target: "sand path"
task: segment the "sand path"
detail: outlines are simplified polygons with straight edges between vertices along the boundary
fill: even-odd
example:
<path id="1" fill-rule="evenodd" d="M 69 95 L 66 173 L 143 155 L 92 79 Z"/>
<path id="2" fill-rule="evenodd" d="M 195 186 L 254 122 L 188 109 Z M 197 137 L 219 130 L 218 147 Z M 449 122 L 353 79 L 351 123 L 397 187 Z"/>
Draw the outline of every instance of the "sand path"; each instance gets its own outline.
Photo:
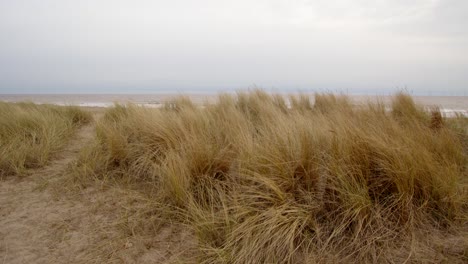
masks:
<path id="1" fill-rule="evenodd" d="M 80 128 L 76 134 L 46 167 L 35 170 L 27 177 L 10 177 L 0 182 L 0 264 L 5 263 L 166 263 L 175 261 L 181 253 L 180 246 L 189 235 L 170 225 L 163 225 L 156 234 L 149 232 L 147 236 L 130 235 L 126 230 L 132 225 L 127 214 L 132 205 L 141 202 L 137 196 L 133 196 L 126 190 L 116 188 L 89 187 L 79 191 L 70 191 L 64 186 L 60 186 L 60 179 L 66 178 L 67 169 L 70 164 L 76 161 L 81 149 L 93 140 L 95 133 L 95 122 Z M 102 116 L 102 111 L 91 111 L 96 120 Z"/>
<path id="2" fill-rule="evenodd" d="M 93 208 L 89 206 L 90 199 L 82 199 L 75 201 L 68 199 L 59 199 L 47 188 L 50 183 L 64 174 L 69 164 L 75 161 L 81 148 L 94 138 L 94 124 L 89 124 L 80 128 L 63 150 L 56 154 L 48 166 L 32 171 L 30 175 L 22 178 L 16 177 L 9 177 L 0 183 L 0 263 L 53 263 L 78 262 L 76 260 L 81 259 L 86 262 L 82 255 L 90 241 L 88 230 L 90 222 L 95 221 L 103 217 L 89 212 Z"/>

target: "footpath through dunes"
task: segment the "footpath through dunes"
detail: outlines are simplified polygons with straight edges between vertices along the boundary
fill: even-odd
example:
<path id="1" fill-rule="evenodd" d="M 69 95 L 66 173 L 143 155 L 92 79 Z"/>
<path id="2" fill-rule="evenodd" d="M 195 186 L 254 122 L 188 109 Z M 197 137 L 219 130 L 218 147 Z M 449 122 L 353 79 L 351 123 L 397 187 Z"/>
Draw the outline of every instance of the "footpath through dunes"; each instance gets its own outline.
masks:
<path id="1" fill-rule="evenodd" d="M 131 234 L 126 234 L 121 230 L 128 224 L 122 215 L 131 199 L 127 190 L 124 196 L 117 188 L 110 189 L 89 187 L 79 192 L 67 193 L 67 187 L 61 186 L 62 180 L 67 177 L 68 167 L 76 161 L 82 148 L 91 143 L 95 136 L 95 123 L 93 122 L 80 128 L 76 134 L 62 150 L 54 156 L 53 160 L 45 167 L 30 171 L 27 177 L 9 177 L 0 182 L 0 263 L 158 263 L 170 260 L 174 256 L 174 252 L 183 237 L 177 238 L 173 237 L 176 230 L 170 227 L 162 228 L 160 234 L 150 241 L 145 241 L 131 238 Z M 102 111 L 93 111 L 95 120 L 102 116 Z"/>
<path id="2" fill-rule="evenodd" d="M 87 124 L 79 129 L 76 134 L 61 152 L 54 154 L 55 159 L 50 162 L 48 166 L 32 171 L 25 177 L 9 177 L 0 183 L 0 252 L 1 260 L 5 263 L 40 263 L 66 261 L 65 254 L 69 254 L 73 251 L 79 252 L 77 248 L 70 250 L 70 246 L 78 247 L 72 240 L 83 240 L 84 235 L 71 229 L 87 223 L 78 217 L 84 218 L 87 214 L 83 201 L 73 202 L 55 198 L 46 188 L 49 182 L 61 176 L 67 170 L 67 165 L 77 157 L 81 147 L 92 139 L 94 128 L 93 124 Z M 66 232 L 76 232 L 69 235 L 70 240 L 66 238 Z"/>

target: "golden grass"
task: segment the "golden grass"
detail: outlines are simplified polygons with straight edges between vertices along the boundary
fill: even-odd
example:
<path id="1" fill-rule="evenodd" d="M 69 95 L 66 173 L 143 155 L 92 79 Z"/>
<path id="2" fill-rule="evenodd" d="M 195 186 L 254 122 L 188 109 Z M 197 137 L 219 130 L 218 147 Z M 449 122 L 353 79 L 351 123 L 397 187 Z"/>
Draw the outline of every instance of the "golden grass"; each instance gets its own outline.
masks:
<path id="1" fill-rule="evenodd" d="M 23 175 L 28 169 L 44 166 L 48 161 L 51 155 L 62 146 L 78 126 L 91 120 L 92 116 L 76 107 L 64 107 L 48 105 L 36 105 L 32 103 L 19 103 L 17 104 L 0 102 L 0 177 L 11 175 Z"/>
<path id="2" fill-rule="evenodd" d="M 74 182 L 85 185 L 94 180 L 125 183 L 146 195 L 162 208 L 145 208 L 145 216 L 150 212 L 187 225 L 198 239 L 198 261 L 208 263 L 263 263 L 368 262 L 465 262 L 468 257 L 467 225 L 468 221 L 467 178 L 467 120 L 463 117 L 447 120 L 434 110 L 432 114 L 424 111 L 406 94 L 396 94 L 390 112 L 380 103 L 370 103 L 363 107 L 353 107 L 348 97 L 317 93 L 314 104 L 307 96 L 290 97 L 288 108 L 284 98 L 257 90 L 249 93 L 240 93 L 236 96 L 220 95 L 217 103 L 198 108 L 186 98 L 176 100 L 160 109 L 148 109 L 132 105 L 111 107 L 97 126 L 97 138 L 95 143 L 84 151 L 73 172 Z"/>

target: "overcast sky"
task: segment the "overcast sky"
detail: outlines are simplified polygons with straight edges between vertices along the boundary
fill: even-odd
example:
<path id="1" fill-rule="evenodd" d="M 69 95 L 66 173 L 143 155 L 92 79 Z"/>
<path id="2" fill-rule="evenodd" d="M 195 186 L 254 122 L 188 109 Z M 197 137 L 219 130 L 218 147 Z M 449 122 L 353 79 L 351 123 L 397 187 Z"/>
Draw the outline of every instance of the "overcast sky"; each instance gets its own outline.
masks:
<path id="1" fill-rule="evenodd" d="M 424 94 L 446 91 L 450 94 L 466 94 L 468 90 L 468 0 L 237 0 L 233 1 L 219 0 L 0 0 L 0 93 L 109 93 L 118 92 L 137 93 L 178 91 L 207 92 L 256 86 L 281 91 L 312 91 L 385 92 L 403 88 Z"/>

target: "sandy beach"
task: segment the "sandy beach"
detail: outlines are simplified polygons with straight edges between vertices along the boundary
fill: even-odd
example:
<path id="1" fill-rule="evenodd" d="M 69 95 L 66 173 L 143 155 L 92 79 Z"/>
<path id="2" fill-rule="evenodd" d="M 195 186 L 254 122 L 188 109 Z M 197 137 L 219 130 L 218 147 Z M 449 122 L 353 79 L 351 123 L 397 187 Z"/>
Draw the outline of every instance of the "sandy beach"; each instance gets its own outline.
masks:
<path id="1" fill-rule="evenodd" d="M 277 252 L 284 259 L 294 258 L 294 263 L 307 263 L 311 260 L 337 260 L 347 243 L 339 238 L 331 249 L 323 243 L 338 229 L 346 239 L 359 236 L 344 255 L 351 263 L 355 252 L 370 239 L 378 240 L 389 234 L 396 235 L 384 248 L 376 244 L 370 245 L 364 260 L 407 259 L 439 262 L 446 259 L 461 264 L 468 245 L 464 236 L 467 228 L 453 220 L 454 228 L 445 230 L 427 223 L 434 211 L 449 215 L 451 208 L 430 207 L 426 199 L 446 204 L 431 192 L 418 197 L 413 189 L 405 187 L 407 174 L 424 180 L 417 195 L 428 190 L 440 190 L 459 199 L 461 194 L 452 187 L 463 183 L 461 179 L 463 164 L 463 134 L 438 133 L 443 125 L 441 120 L 420 118 L 426 114 L 416 108 L 409 97 L 399 96 L 394 107 L 401 116 L 370 110 L 356 116 L 348 110 L 376 97 L 351 97 L 352 105 L 330 95 L 316 98 L 317 111 L 312 111 L 311 102 L 301 97 L 292 98 L 289 109 L 276 98 L 257 92 L 240 99 L 237 106 L 210 95 L 188 95 L 194 101 L 175 101 L 176 108 L 161 109 L 111 107 L 114 102 L 125 103 L 129 102 L 148 107 L 160 106 L 175 95 L 40 95 L 1 95 L 0 100 L 11 102 L 33 101 L 40 104 L 75 105 L 80 107 L 59 107 L 51 105 L 5 104 L 4 113 L 8 113 L 7 107 L 17 107 L 18 112 L 42 110 L 17 133 L 11 133 L 12 138 L 20 134 L 19 145 L 34 146 L 49 134 L 39 135 L 55 123 L 46 124 L 34 133 L 30 124 L 47 117 L 63 118 L 72 113 L 71 120 L 89 120 L 76 127 L 71 135 L 43 166 L 28 168 L 20 174 L 11 173 L 0 179 L 0 259 L 7 263 L 195 263 L 208 259 L 228 263 L 238 258 L 239 250 L 244 251 L 241 263 L 249 263 L 252 255 L 266 261 Z M 427 107 L 440 106 L 448 116 L 451 110 L 466 114 L 468 97 L 414 97 L 416 102 Z M 400 209 L 381 218 L 379 199 L 391 199 L 405 195 L 427 210 L 417 214 L 401 199 L 393 201 Z M 411 221 L 405 216 L 412 213 L 426 229 L 413 228 L 416 238 L 401 231 L 400 221 Z M 16 119 L 4 116 L 4 134 L 8 135 L 7 127 L 20 126 L 27 116 L 19 115 Z M 299 254 L 282 240 L 285 236 L 294 247 L 315 242 L 313 247 L 301 249 L 308 255 Z M 360 197 L 355 203 L 335 202 L 338 198 L 331 188 L 340 192 L 343 197 Z M 452 129 L 463 129 L 463 119 L 445 119 Z M 364 185 L 356 190 L 331 179 L 340 179 L 344 172 L 343 180 Z M 359 226 L 372 217 L 378 220 L 367 223 L 376 233 L 361 230 Z M 358 183 L 350 180 L 366 173 L 372 174 L 367 180 Z M 402 185 L 390 190 L 386 185 L 387 177 Z M 335 215 L 316 206 L 328 201 Z M 217 250 L 230 250 L 228 262 Z M 205 101 L 213 103 L 215 107 L 198 108 Z M 349 232 L 344 226 L 349 221 L 355 221 Z M 33 134 L 32 145 L 24 140 L 29 134 Z M 441 154 L 450 165 L 437 162 Z M 4 157 L 15 156 L 14 147 Z M 379 98 L 386 104 L 390 105 L 390 98 Z M 260 249 L 272 254 L 256 255 Z M 238 170 L 243 163 L 253 167 Z M 448 200 L 457 208 L 459 200 Z M 321 247 L 322 253 L 316 256 L 315 249 Z M 347 215 L 356 208 L 360 214 Z M 342 166 L 340 170 L 333 170 L 334 166 Z M 321 238 L 316 235 L 326 229 Z M 320 223 L 322 217 L 330 217 Z M 375 252 L 383 252 L 381 258 Z"/>
<path id="2" fill-rule="evenodd" d="M 186 263 L 215 264 L 389 263 L 468 264 L 468 14 L 468 0 L 370 1 L 277 0 L 229 1 L 152 1 L 110 0 L 86 1 L 32 0 L 0 1 L 0 264 L 118 264 Z"/>

